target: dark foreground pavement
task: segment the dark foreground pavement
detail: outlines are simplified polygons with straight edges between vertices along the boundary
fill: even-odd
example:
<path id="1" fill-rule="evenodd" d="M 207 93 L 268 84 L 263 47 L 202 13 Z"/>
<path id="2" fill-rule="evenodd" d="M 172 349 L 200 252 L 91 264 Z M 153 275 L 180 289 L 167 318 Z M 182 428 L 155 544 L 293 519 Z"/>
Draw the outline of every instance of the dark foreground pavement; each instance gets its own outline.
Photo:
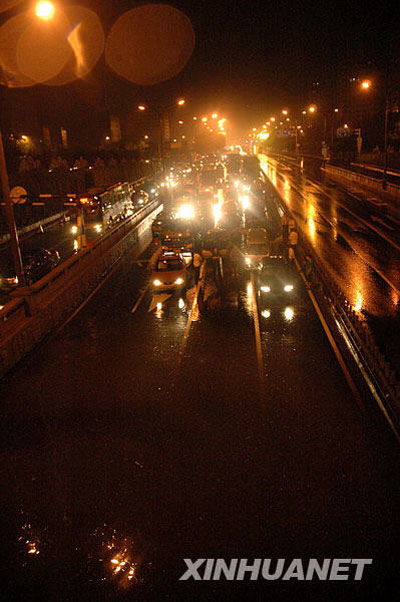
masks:
<path id="1" fill-rule="evenodd" d="M 3 435 L 1 448 L 3 552 L 7 555 L 2 575 L 7 600 L 75 601 L 126 600 L 150 601 L 277 600 L 345 601 L 396 600 L 395 580 L 399 573 L 398 553 L 399 536 L 398 451 L 391 437 L 377 420 L 360 410 L 350 393 L 304 290 L 290 305 L 292 312 L 285 312 L 286 304 L 270 306 L 270 317 L 260 316 L 264 390 L 259 382 L 251 298 L 246 274 L 240 282 L 240 307 L 216 317 L 202 315 L 188 326 L 188 305 L 184 295 L 175 294 L 163 303 L 161 311 L 150 311 L 151 293 L 145 293 L 135 312 L 131 312 L 147 282 L 146 264 L 133 263 L 118 270 L 84 308 L 61 332 L 52 336 L 0 383 L 1 414 Z M 362 581 L 236 581 L 179 581 L 186 568 L 182 558 L 253 558 L 290 559 L 373 558 L 373 565 L 366 567 Z"/>

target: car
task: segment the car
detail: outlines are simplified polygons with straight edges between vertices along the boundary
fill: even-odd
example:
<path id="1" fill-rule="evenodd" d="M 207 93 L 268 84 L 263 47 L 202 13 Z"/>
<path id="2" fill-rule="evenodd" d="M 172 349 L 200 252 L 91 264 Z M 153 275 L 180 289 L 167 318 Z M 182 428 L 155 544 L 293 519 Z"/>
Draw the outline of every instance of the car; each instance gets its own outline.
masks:
<path id="1" fill-rule="evenodd" d="M 50 250 L 43 248 L 38 248 L 28 251 L 22 252 L 21 257 L 25 276 L 26 284 L 30 285 L 40 279 L 47 274 L 60 263 L 60 256 L 57 250 Z M 0 288 L 6 291 L 10 291 L 19 284 L 12 259 L 8 255 L 1 261 L 0 272 Z"/>
<path id="2" fill-rule="evenodd" d="M 254 229 L 250 229 L 247 233 L 247 238 L 244 257 L 246 268 L 261 268 L 263 264 L 263 260 L 268 256 L 269 248 L 267 233 L 265 227 L 259 227 Z"/>
<path id="3" fill-rule="evenodd" d="M 133 210 L 138 210 L 149 202 L 149 194 L 143 190 L 139 190 L 132 193 L 131 198 L 131 203 Z"/>
<path id="4" fill-rule="evenodd" d="M 60 262 L 60 256 L 57 250 L 49 250 L 44 248 L 40 248 L 27 252 L 23 253 L 22 258 L 26 282 L 29 285 L 39 280 L 57 266 Z"/>
<path id="5" fill-rule="evenodd" d="M 290 299 L 295 295 L 296 289 L 295 277 L 291 267 L 284 256 L 270 256 L 264 259 L 262 269 L 259 274 L 259 278 L 258 293 L 263 301 L 269 301 L 276 299 L 282 299 L 286 300 Z"/>
<path id="6" fill-rule="evenodd" d="M 180 289 L 186 286 L 186 268 L 185 263 L 179 254 L 171 251 L 172 252 L 165 252 L 158 258 L 152 275 L 151 282 L 152 288 L 154 292 L 168 290 Z"/>

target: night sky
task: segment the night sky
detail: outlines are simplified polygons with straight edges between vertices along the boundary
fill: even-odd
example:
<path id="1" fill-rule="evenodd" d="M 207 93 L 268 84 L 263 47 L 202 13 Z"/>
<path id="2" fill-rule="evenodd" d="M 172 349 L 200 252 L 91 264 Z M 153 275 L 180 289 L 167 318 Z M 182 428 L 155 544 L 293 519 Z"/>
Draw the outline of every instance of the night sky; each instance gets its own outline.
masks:
<path id="1" fill-rule="evenodd" d="M 358 1 L 333 3 L 317 2 L 242 0 L 191 1 L 179 0 L 169 3 L 184 12 L 191 20 L 196 36 L 196 45 L 191 58 L 179 75 L 163 83 L 143 88 L 123 80 L 104 65 L 104 58 L 83 82 L 48 91 L 43 90 L 45 86 L 36 86 L 36 90 L 18 90 L 11 93 L 17 100 L 15 107 L 20 106 L 20 99 L 35 99 L 39 88 L 41 97 L 57 111 L 73 112 L 74 99 L 81 98 L 87 105 L 100 108 L 105 98 L 110 111 L 125 115 L 137 100 L 147 98 L 150 102 L 166 103 L 179 96 L 187 98 L 194 113 L 218 110 L 247 127 L 265 118 L 266 113 L 287 106 L 300 108 L 312 99 L 312 84 L 316 81 L 320 82 L 320 89 L 333 104 L 341 73 L 367 74 L 378 70 L 382 78 L 388 61 L 395 73 L 398 53 L 398 37 L 395 31 L 399 15 L 389 11 L 386 5 Z M 89 0 L 84 4 L 99 14 L 107 35 L 119 15 L 141 3 L 124 1 L 102 2 L 98 0 Z M 28 4 L 20 3 L 18 7 L 2 14 L 3 20 Z"/>

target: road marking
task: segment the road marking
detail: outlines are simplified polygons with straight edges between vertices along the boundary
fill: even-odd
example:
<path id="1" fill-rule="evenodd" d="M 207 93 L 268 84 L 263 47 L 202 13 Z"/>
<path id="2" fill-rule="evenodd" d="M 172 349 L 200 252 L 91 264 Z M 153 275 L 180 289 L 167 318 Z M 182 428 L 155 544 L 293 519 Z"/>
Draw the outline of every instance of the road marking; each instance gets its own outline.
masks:
<path id="1" fill-rule="evenodd" d="M 398 225 L 400 225 L 400 220 L 391 215 L 386 215 L 387 219 L 388 219 L 394 223 Z"/>
<path id="2" fill-rule="evenodd" d="M 381 224 L 385 227 L 393 231 L 395 230 L 395 228 L 389 225 L 380 218 L 375 216 L 371 215 L 371 220 L 375 222 L 377 222 Z"/>
<path id="3" fill-rule="evenodd" d="M 149 283 L 147 283 L 139 298 L 136 303 L 134 307 L 132 308 L 131 313 L 135 313 L 135 312 L 139 306 L 143 299 L 149 287 Z"/>
<path id="4" fill-rule="evenodd" d="M 380 236 L 385 240 L 392 246 L 398 250 L 400 251 L 400 246 L 398 245 L 379 229 L 375 227 L 362 218 L 358 216 L 344 205 L 342 205 L 339 201 L 337 204 L 350 214 L 356 219 L 357 219 L 366 226 Z"/>
<path id="5" fill-rule="evenodd" d="M 253 271 L 251 271 L 251 291 L 254 326 L 255 339 L 256 345 L 257 365 L 260 384 L 262 396 L 265 392 L 264 366 L 263 361 L 261 339 L 261 335 L 259 318 L 257 301 L 255 289 L 254 276 Z"/>
<path id="6" fill-rule="evenodd" d="M 158 303 L 163 303 L 173 295 L 170 293 L 160 293 L 158 294 L 153 295 L 148 309 L 148 313 L 156 309 Z"/>
<path id="7" fill-rule="evenodd" d="M 199 280 L 196 286 L 194 298 L 191 307 L 186 325 L 184 334 L 179 353 L 178 361 L 176 365 L 176 374 L 180 373 L 179 372 L 182 361 L 186 347 L 192 321 L 194 321 L 194 317 L 198 315 L 198 297 L 202 280 L 203 280 L 204 276 L 206 261 L 203 261 L 200 269 Z"/>

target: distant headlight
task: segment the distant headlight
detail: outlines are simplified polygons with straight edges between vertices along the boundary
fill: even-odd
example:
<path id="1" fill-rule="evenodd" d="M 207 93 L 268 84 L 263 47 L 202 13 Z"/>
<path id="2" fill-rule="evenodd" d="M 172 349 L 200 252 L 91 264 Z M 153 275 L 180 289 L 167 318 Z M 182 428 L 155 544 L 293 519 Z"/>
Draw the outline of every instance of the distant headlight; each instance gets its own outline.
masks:
<path id="1" fill-rule="evenodd" d="M 162 284 L 161 281 L 160 281 L 157 279 L 153 281 L 153 284 L 156 286 L 160 286 Z"/>
<path id="2" fill-rule="evenodd" d="M 75 234 L 78 232 L 78 228 L 75 224 L 74 226 L 72 226 L 71 231 L 74 235 Z"/>
<path id="3" fill-rule="evenodd" d="M 98 232 L 100 232 L 102 228 L 102 225 L 100 224 L 96 224 L 95 226 L 95 230 Z"/>
<path id="4" fill-rule="evenodd" d="M 285 292 L 289 292 L 293 290 L 293 285 L 289 284 L 284 286 L 284 290 Z"/>
<path id="5" fill-rule="evenodd" d="M 251 260 L 250 257 L 245 257 L 245 260 L 246 264 L 250 265 L 251 264 Z"/>
<path id="6" fill-rule="evenodd" d="M 269 286 L 261 286 L 261 291 L 264 292 L 270 292 L 270 290 L 271 290 Z"/>
<path id="7" fill-rule="evenodd" d="M 18 284 L 18 276 L 8 278 L 4 278 L 0 276 L 0 282 L 4 283 L 6 285 L 14 285 Z"/>
<path id="8" fill-rule="evenodd" d="M 183 278 L 180 277 L 175 280 L 175 284 L 179 285 L 183 284 L 184 281 Z"/>

